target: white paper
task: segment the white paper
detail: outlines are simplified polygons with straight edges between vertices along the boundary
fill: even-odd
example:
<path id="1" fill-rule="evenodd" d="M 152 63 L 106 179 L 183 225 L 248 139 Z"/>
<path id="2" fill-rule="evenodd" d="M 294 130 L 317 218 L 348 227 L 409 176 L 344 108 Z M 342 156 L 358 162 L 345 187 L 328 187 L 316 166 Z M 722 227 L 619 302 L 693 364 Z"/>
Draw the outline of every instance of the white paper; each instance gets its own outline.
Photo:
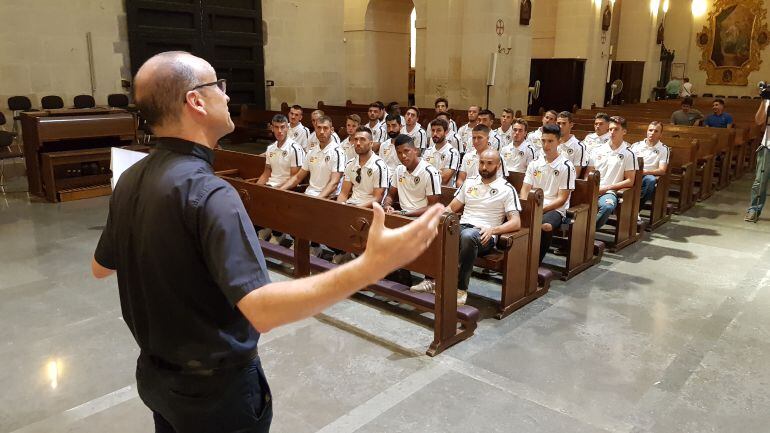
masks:
<path id="1" fill-rule="evenodd" d="M 148 155 L 148 153 L 129 150 L 116 147 L 111 147 L 111 169 L 113 174 L 112 179 L 112 189 L 114 190 L 117 183 L 122 173 L 132 166 L 134 164 Z"/>

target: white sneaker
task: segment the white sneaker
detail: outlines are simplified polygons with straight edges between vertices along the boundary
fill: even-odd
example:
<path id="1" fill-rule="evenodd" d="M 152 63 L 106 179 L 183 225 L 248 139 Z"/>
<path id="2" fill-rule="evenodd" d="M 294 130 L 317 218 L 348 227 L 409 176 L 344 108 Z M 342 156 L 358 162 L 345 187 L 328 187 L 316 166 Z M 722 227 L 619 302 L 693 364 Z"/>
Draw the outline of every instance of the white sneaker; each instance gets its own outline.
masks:
<path id="1" fill-rule="evenodd" d="M 435 281 L 430 279 L 425 279 L 419 283 L 410 287 L 410 291 L 422 293 L 435 293 Z"/>
<path id="2" fill-rule="evenodd" d="M 269 239 L 272 233 L 272 230 L 268 228 L 263 228 L 257 232 L 258 238 L 261 240 L 265 240 L 265 241 Z"/>
<path id="3" fill-rule="evenodd" d="M 285 234 L 283 234 L 279 236 L 272 236 L 269 241 L 269 243 L 276 245 L 280 245 L 280 244 L 285 238 Z"/>
<path id="4" fill-rule="evenodd" d="M 458 288 L 457 293 L 457 303 L 459 307 L 459 305 L 463 305 L 466 303 L 467 299 L 467 291 L 459 290 Z"/>

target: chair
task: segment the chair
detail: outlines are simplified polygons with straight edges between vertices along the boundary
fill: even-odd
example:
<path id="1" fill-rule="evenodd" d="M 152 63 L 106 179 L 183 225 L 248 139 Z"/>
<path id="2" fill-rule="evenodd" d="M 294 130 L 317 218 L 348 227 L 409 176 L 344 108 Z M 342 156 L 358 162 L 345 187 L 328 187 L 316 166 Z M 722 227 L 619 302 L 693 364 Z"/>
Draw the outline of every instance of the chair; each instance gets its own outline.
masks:
<path id="1" fill-rule="evenodd" d="M 90 95 L 77 95 L 74 99 L 74 108 L 79 109 L 91 108 L 95 107 L 95 102 L 94 98 Z"/>
<path id="2" fill-rule="evenodd" d="M 6 124 L 6 119 L 3 113 L 0 111 L 0 190 L 5 195 L 5 188 L 4 165 L 6 159 L 19 158 L 23 157 L 23 152 L 20 145 L 18 143 L 14 144 L 17 134 L 18 133 L 6 131 L 1 126 Z"/>
<path id="3" fill-rule="evenodd" d="M 107 101 L 109 107 L 120 108 L 127 108 L 129 104 L 129 100 L 127 95 L 123 94 L 109 94 Z"/>
<path id="4" fill-rule="evenodd" d="M 8 107 L 13 113 L 13 118 L 14 122 L 13 125 L 12 130 L 14 134 L 18 135 L 20 130 L 19 123 L 20 118 L 19 117 L 20 113 L 24 111 L 28 111 L 32 109 L 31 103 L 30 99 L 24 96 L 13 96 L 8 99 Z M 6 122 L 4 120 L 3 124 Z"/>
<path id="5" fill-rule="evenodd" d="M 53 95 L 44 96 L 41 100 L 41 105 L 44 110 L 59 109 L 64 108 L 64 103 L 62 98 L 58 96 Z"/>

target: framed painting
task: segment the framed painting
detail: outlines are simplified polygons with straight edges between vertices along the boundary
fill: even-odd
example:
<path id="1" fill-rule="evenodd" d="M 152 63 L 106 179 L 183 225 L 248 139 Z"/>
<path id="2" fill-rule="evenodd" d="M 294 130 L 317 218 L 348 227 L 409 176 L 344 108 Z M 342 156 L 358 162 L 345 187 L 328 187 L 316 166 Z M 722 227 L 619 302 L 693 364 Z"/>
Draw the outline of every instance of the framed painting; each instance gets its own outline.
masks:
<path id="1" fill-rule="evenodd" d="M 730 85 L 747 86 L 750 73 L 759 69 L 761 62 L 760 53 L 767 45 L 770 39 L 766 23 L 766 11 L 762 0 L 715 0 L 711 11 L 707 19 L 707 24 L 696 36 L 696 42 L 702 51 L 702 58 L 698 67 L 707 73 L 707 85 Z"/>

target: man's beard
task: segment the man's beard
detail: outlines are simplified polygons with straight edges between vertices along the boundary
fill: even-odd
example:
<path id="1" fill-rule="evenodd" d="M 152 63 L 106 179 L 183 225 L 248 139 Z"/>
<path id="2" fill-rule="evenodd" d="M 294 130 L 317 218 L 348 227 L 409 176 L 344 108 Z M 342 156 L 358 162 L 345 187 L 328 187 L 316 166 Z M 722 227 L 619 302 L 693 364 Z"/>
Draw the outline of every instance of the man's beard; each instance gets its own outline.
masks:
<path id="1" fill-rule="evenodd" d="M 397 137 L 400 133 L 400 131 L 388 131 L 387 133 L 388 137 L 392 139 Z"/>
<path id="2" fill-rule="evenodd" d="M 485 179 L 489 179 L 496 175 L 496 171 L 492 172 L 486 171 L 479 171 L 479 173 L 481 176 L 481 177 Z"/>
<path id="3" fill-rule="evenodd" d="M 444 140 L 444 137 L 438 138 L 440 137 L 432 136 L 432 140 L 436 145 Z"/>

